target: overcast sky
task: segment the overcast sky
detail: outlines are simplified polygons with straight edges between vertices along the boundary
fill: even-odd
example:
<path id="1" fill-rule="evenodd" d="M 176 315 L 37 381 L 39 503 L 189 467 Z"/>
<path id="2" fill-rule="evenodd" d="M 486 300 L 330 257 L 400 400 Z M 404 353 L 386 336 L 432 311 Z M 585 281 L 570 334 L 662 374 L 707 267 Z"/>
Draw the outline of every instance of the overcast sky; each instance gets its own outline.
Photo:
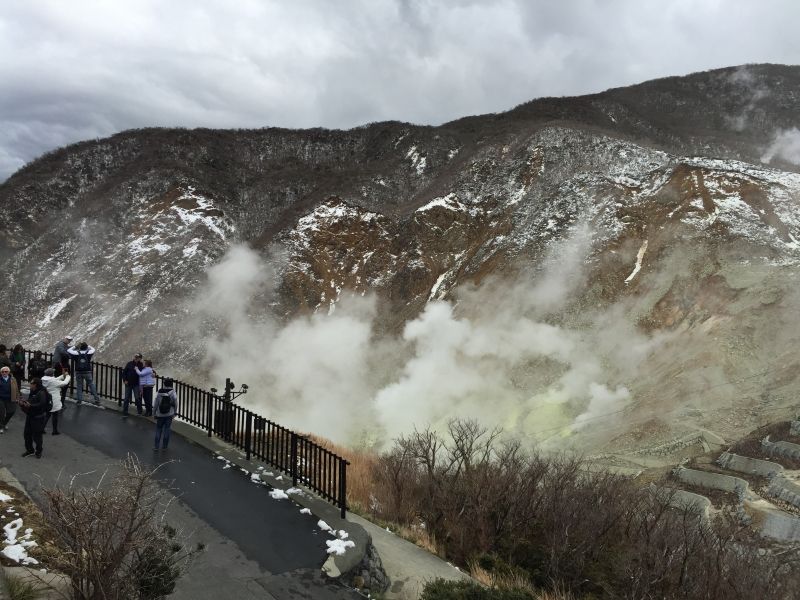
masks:
<path id="1" fill-rule="evenodd" d="M 796 0 L 551 0 L 104 0 L 4 0 L 0 5 L 0 181 L 42 152 L 82 139 L 103 137 L 128 128 L 149 126 L 260 127 L 266 126 L 346 128 L 383 119 L 436 124 L 467 115 L 502 111 L 536 97 L 584 94 L 659 77 L 746 63 L 800 63 L 800 3 Z"/>

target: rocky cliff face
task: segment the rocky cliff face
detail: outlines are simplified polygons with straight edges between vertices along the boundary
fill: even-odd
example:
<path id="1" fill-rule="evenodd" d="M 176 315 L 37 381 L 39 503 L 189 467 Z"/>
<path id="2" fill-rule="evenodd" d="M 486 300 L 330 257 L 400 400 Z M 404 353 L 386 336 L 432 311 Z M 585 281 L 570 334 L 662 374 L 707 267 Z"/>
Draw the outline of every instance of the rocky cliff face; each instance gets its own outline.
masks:
<path id="1" fill-rule="evenodd" d="M 582 98 L 538 100 L 503 114 L 464 119 L 435 128 L 384 122 L 349 131 L 260 131 L 137 130 L 59 150 L 29 165 L 0 186 L 3 282 L 0 286 L 0 340 L 47 348 L 66 332 L 91 340 L 112 363 L 141 348 L 174 370 L 197 380 L 208 340 L 225 335 L 225 314 L 193 319 L 204 307 L 246 294 L 248 315 L 256 322 L 269 312 L 280 323 L 332 314 L 351 295 L 377 298 L 370 335 L 405 339 L 395 364 L 358 391 L 371 398 L 366 413 L 389 402 L 386 389 L 412 379 L 407 361 L 421 358 L 407 324 L 420 322 L 437 301 L 449 303 L 458 318 L 498 322 L 498 313 L 564 333 L 573 350 L 544 350 L 535 334 L 512 356 L 482 346 L 476 361 L 504 363 L 502 425 L 538 441 L 577 432 L 584 447 L 631 452 L 707 427 L 725 437 L 792 411 L 798 383 L 797 277 L 800 260 L 800 176 L 794 156 L 774 143 L 800 125 L 800 67 L 753 66 L 656 81 Z M 221 291 L 206 288 L 207 271 L 241 242 L 255 249 L 269 266 L 273 294 L 244 286 L 233 276 Z M 439 401 L 468 414 L 492 393 L 470 388 Z M 581 384 L 573 389 L 577 363 L 591 366 Z M 501 343 L 509 329 L 499 325 L 485 336 Z M 240 365 L 254 355 L 227 350 Z M 473 394 L 473 404 L 457 402 Z"/>

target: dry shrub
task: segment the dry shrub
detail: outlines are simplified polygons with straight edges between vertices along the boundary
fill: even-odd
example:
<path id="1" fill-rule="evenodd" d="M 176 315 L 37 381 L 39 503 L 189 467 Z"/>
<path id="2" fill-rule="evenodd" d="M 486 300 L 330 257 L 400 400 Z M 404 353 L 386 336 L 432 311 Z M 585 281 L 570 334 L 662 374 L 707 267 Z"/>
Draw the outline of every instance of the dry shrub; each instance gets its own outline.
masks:
<path id="1" fill-rule="evenodd" d="M 120 472 L 106 485 L 86 488 L 73 485 L 44 490 L 46 502 L 44 514 L 56 535 L 62 551 L 55 560 L 55 568 L 69 576 L 72 587 L 72 597 L 76 600 L 145 600 L 162 598 L 172 592 L 182 568 L 201 547 L 188 551 L 175 539 L 176 531 L 158 525 L 159 508 L 164 492 L 153 480 L 153 472 L 143 468 L 136 458 L 129 456 L 122 464 Z"/>
<path id="2" fill-rule="evenodd" d="M 498 431 L 489 431 L 473 421 L 453 420 L 445 437 L 427 429 L 401 438 L 377 461 L 375 512 L 383 519 L 410 525 L 421 522 L 447 558 L 464 565 L 477 555 L 500 557 L 496 564 L 480 564 L 492 583 L 509 576 L 545 590 L 556 580 L 573 593 L 598 598 L 702 598 L 710 600 L 791 598 L 798 584 L 798 548 L 788 548 L 779 555 L 761 549 L 762 543 L 731 511 L 709 523 L 691 508 L 669 508 L 669 492 L 640 487 L 629 478 L 608 472 L 590 472 L 581 459 L 567 456 L 547 458 L 523 451 L 518 444 L 502 442 Z"/>

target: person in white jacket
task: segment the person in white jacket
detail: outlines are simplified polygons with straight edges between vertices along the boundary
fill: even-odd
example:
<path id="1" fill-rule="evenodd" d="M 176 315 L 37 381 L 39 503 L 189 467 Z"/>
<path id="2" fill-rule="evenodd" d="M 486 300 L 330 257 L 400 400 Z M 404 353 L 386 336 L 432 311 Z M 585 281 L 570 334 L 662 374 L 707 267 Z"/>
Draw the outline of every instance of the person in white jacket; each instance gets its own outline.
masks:
<path id="1" fill-rule="evenodd" d="M 52 435 L 59 435 L 58 426 L 59 415 L 63 407 L 61 396 L 61 389 L 69 385 L 71 378 L 69 373 L 64 373 L 58 377 L 55 377 L 55 372 L 53 368 L 47 368 L 41 380 L 42 385 L 46 388 L 52 397 L 53 401 L 53 407 L 45 423 L 45 427 L 52 416 Z"/>

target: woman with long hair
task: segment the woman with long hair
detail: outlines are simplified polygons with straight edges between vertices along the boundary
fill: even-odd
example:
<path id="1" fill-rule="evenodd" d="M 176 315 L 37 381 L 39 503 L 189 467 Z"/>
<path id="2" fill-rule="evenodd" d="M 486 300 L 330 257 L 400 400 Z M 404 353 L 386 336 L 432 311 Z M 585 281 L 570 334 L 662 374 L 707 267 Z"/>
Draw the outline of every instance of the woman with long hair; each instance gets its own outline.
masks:
<path id="1" fill-rule="evenodd" d="M 21 389 L 21 383 L 25 378 L 25 370 L 26 360 L 24 348 L 21 344 L 16 344 L 13 349 L 10 357 L 12 373 L 17 382 L 18 389 Z"/>

